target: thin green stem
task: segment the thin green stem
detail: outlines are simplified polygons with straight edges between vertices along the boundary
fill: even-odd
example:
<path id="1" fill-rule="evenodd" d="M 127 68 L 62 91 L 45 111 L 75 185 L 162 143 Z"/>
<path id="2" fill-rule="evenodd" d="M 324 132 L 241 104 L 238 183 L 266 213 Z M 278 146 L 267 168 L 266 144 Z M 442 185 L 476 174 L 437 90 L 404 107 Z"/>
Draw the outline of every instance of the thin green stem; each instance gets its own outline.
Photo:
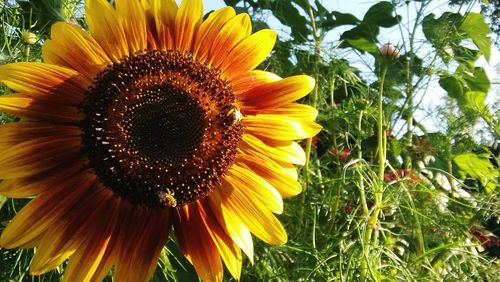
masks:
<path id="1" fill-rule="evenodd" d="M 389 66 L 385 63 L 381 74 L 379 80 L 378 111 L 378 115 L 377 120 L 378 124 L 377 128 L 378 150 L 378 165 L 377 184 L 375 185 L 374 194 L 375 206 L 372 215 L 368 218 L 365 235 L 363 239 L 363 258 L 361 262 L 361 266 L 360 281 L 366 281 L 367 276 L 367 271 L 369 267 L 368 262 L 370 255 L 371 245 L 377 245 L 372 242 L 373 231 L 378 232 L 377 225 L 379 216 L 382 206 L 382 197 L 384 178 L 386 155 L 386 131 L 384 127 L 383 100 L 383 96 L 385 77 Z M 374 236 L 378 239 L 378 233 Z M 376 274 L 376 271 L 372 272 Z"/>
<path id="2" fill-rule="evenodd" d="M 315 49 L 314 51 L 315 55 L 314 70 L 314 76 L 316 83 L 312 93 L 311 101 L 311 105 L 316 108 L 317 106 L 318 89 L 319 73 L 319 65 L 321 58 L 321 37 L 319 36 L 314 17 L 313 10 L 309 2 L 310 1 L 306 1 L 308 12 L 309 17 L 312 27 L 312 34 L 315 45 Z M 303 210 L 305 203 L 306 196 L 306 192 L 308 188 L 309 180 L 309 166 L 311 154 L 312 141 L 312 137 L 307 139 L 306 146 L 306 160 L 304 168 L 304 185 L 302 195 L 302 202 L 301 215 L 300 217 L 302 221 Z"/>

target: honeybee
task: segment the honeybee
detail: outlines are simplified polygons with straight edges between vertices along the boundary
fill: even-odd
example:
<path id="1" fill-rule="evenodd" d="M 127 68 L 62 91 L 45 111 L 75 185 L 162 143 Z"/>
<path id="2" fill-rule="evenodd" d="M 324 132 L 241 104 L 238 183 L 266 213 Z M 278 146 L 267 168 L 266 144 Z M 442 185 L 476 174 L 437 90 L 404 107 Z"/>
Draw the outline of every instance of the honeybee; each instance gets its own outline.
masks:
<path id="1" fill-rule="evenodd" d="M 166 190 L 168 191 L 160 191 L 158 194 L 158 196 L 160 200 L 160 202 L 167 206 L 171 207 L 175 207 L 177 206 L 177 202 L 174 196 L 176 194 L 168 189 Z"/>

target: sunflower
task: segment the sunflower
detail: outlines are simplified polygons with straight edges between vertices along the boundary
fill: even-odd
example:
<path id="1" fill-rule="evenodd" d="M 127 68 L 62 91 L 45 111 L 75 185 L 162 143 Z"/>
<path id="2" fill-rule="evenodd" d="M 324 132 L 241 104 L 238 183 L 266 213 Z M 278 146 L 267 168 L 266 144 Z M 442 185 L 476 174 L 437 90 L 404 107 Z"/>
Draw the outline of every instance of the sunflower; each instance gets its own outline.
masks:
<path id="1" fill-rule="evenodd" d="M 314 121 L 318 113 L 314 108 L 293 102 L 309 93 L 314 85 L 314 79 L 304 75 L 283 78 L 265 71 L 254 70 L 272 50 L 276 37 L 275 32 L 266 29 L 253 33 L 249 16 L 235 13 L 233 8 L 227 7 L 213 12 L 204 20 L 201 0 L 184 0 L 178 7 L 174 0 L 116 0 L 114 6 L 103 0 L 89 0 L 85 5 L 89 33 L 72 24 L 62 22 L 52 25 L 51 39 L 45 41 L 42 51 L 44 63 L 16 63 L 0 66 L 0 81 L 16 93 L 0 96 L 0 110 L 22 117 L 23 121 L 0 126 L 0 194 L 14 198 L 34 197 L 11 221 L 0 237 L 1 248 L 37 248 L 29 270 L 34 275 L 44 274 L 69 259 L 64 275 L 65 281 L 101 281 L 113 267 L 115 281 L 147 281 L 153 274 L 160 254 L 173 227 L 177 244 L 203 281 L 222 281 L 223 263 L 234 278 L 239 279 L 243 253 L 253 261 L 252 235 L 270 244 L 284 244 L 288 236 L 275 215 L 283 211 L 282 198 L 298 194 L 301 190 L 295 166 L 305 164 L 305 154 L 295 140 L 314 136 L 321 128 Z"/>

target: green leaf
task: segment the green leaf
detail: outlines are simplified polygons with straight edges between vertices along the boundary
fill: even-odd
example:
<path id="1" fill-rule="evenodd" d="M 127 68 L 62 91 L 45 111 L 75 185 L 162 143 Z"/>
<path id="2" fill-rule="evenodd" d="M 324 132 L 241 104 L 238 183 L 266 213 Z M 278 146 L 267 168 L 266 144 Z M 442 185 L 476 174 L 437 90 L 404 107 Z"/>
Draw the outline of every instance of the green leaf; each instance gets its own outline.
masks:
<path id="1" fill-rule="evenodd" d="M 467 153 L 456 156 L 453 160 L 458 168 L 458 172 L 461 177 L 465 178 L 468 176 L 479 180 L 488 193 L 490 193 L 494 191 L 498 185 L 498 178 L 500 174 L 499 170 L 495 168 L 493 164 L 489 161 L 489 154 L 485 153 L 482 154 Z"/>
<path id="2" fill-rule="evenodd" d="M 470 90 L 475 91 L 480 91 L 486 93 L 488 93 L 491 85 L 490 81 L 487 75 L 485 70 L 481 67 L 475 67 L 472 73 L 464 70 L 463 74 L 463 78 L 467 85 Z"/>
<path id="3" fill-rule="evenodd" d="M 463 86 L 461 82 L 454 76 L 447 76 L 445 77 L 444 77 L 439 80 L 439 84 L 443 89 L 447 91 L 449 97 L 451 97 L 458 100 L 458 99 L 462 99 L 463 95 Z"/>
<path id="4" fill-rule="evenodd" d="M 362 22 L 355 27 L 343 33 L 340 38 L 344 40 L 344 43 L 340 46 L 343 48 L 348 47 L 352 47 L 362 51 L 371 53 L 374 55 L 378 54 L 378 48 L 376 44 L 378 35 L 380 31 L 380 27 L 390 27 L 396 24 L 400 21 L 400 16 L 393 16 L 394 10 L 394 5 L 389 2 L 380 2 L 369 8 L 362 21 Z M 351 22 L 355 20 L 355 18 L 350 18 Z"/>
<path id="5" fill-rule="evenodd" d="M 362 51 L 365 51 L 371 53 L 376 53 L 378 52 L 378 48 L 375 42 L 366 38 L 358 38 L 354 39 L 346 39 L 345 41 L 351 46 Z"/>
<path id="6" fill-rule="evenodd" d="M 464 106 L 465 110 L 470 110 L 477 114 L 484 116 L 489 116 L 490 114 L 485 102 L 486 94 L 486 93 L 478 91 L 469 91 L 465 93 L 465 99 L 466 103 Z"/>
<path id="7" fill-rule="evenodd" d="M 488 25 L 485 22 L 483 15 L 476 13 L 470 13 L 467 14 L 467 15 L 460 26 L 460 30 L 466 33 L 473 41 L 476 46 L 484 55 L 489 62 L 491 51 L 491 39 L 486 36 L 492 32 Z"/>
<path id="8" fill-rule="evenodd" d="M 290 27 L 291 29 L 292 36 L 296 42 L 302 43 L 306 41 L 307 37 L 310 32 L 307 27 L 307 20 L 292 3 L 291 1 L 287 0 L 278 0 L 271 2 L 265 2 L 262 8 L 270 9 L 274 15 L 281 23 Z"/>
<path id="9" fill-rule="evenodd" d="M 400 16 L 393 16 L 394 9 L 394 5 L 389 2 L 380 2 L 369 8 L 363 19 L 363 23 L 368 24 L 373 24 L 379 26 L 386 27 L 390 27 L 398 24 L 400 20 Z"/>
<path id="10" fill-rule="evenodd" d="M 346 25 L 356 25 L 362 22 L 353 15 L 348 13 L 343 13 L 336 11 L 332 11 L 330 16 L 332 16 L 322 23 L 322 27 L 327 30 L 329 30 L 339 26 Z"/>

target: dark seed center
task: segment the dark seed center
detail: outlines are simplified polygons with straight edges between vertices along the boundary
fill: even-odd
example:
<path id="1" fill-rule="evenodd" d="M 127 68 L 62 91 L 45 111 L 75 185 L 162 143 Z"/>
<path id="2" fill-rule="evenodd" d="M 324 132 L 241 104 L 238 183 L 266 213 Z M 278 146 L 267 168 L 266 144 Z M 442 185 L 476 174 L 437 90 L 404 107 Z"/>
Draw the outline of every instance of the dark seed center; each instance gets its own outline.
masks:
<path id="1" fill-rule="evenodd" d="M 83 140 L 85 150 L 89 158 L 89 164 L 95 171 L 100 181 L 117 195 L 135 204 L 155 208 L 186 204 L 206 196 L 220 181 L 232 164 L 242 133 L 241 126 L 236 117 L 238 111 L 235 105 L 235 99 L 230 87 L 220 76 L 218 71 L 196 61 L 191 56 L 175 51 L 160 52 L 154 51 L 125 58 L 118 64 L 111 65 L 95 77 L 94 83 L 87 92 L 81 107 L 86 116 L 81 125 L 84 133 Z"/>

